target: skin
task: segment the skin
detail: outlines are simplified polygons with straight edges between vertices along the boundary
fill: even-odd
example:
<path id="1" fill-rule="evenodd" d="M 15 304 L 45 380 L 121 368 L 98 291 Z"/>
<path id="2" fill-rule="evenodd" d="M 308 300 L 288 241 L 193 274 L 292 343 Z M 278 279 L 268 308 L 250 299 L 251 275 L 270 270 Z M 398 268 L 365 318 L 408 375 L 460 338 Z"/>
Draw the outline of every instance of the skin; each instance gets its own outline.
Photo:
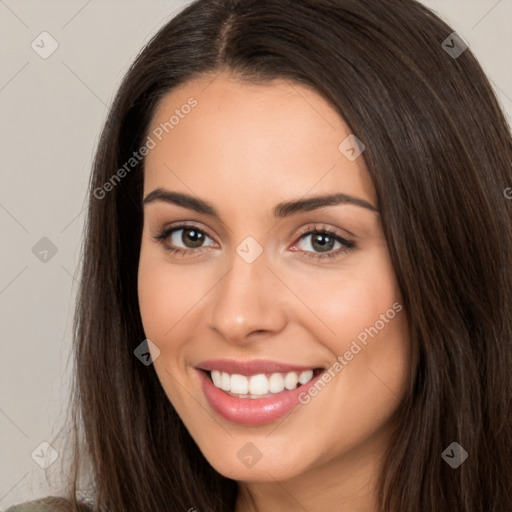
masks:
<path id="1" fill-rule="evenodd" d="M 398 312 L 307 405 L 299 405 L 286 418 L 264 426 L 248 427 L 227 421 L 213 411 L 203 393 L 194 366 L 209 358 L 268 359 L 311 367 L 329 368 L 365 328 L 373 326 L 383 313 L 402 300 L 378 213 L 353 204 L 338 204 L 276 220 L 272 215 L 273 207 L 283 201 L 339 192 L 363 199 L 378 209 L 377 196 L 362 155 L 351 162 L 337 147 L 352 132 L 331 104 L 311 88 L 281 80 L 256 85 L 224 73 L 213 79 L 209 77 L 196 78 L 165 95 L 152 120 L 149 133 L 192 97 L 199 102 L 148 154 L 145 161 L 144 197 L 158 187 L 193 195 L 215 205 L 221 220 L 161 200 L 145 204 L 138 282 L 140 309 L 146 336 L 161 350 L 153 365 L 166 394 L 207 460 L 218 472 L 240 483 L 240 495 L 235 512 L 306 511 L 342 510 L 368 512 L 378 510 L 374 494 L 376 480 L 393 425 L 390 419 L 405 393 L 410 363 L 410 349 L 405 311 Z M 309 234 L 300 238 L 304 227 L 314 229 L 320 224 L 357 245 L 333 258 L 315 259 L 306 257 L 325 254 Z M 207 234 L 197 248 L 187 231 L 177 231 L 165 241 L 169 245 L 192 251 L 186 256 L 169 253 L 155 237 L 164 227 L 189 221 Z M 237 246 L 249 235 L 264 249 L 261 255 L 250 265 L 236 253 Z M 247 468 L 236 454 L 249 441 L 263 454 L 256 464 Z M 327 252 L 344 250 L 338 241 Z"/>

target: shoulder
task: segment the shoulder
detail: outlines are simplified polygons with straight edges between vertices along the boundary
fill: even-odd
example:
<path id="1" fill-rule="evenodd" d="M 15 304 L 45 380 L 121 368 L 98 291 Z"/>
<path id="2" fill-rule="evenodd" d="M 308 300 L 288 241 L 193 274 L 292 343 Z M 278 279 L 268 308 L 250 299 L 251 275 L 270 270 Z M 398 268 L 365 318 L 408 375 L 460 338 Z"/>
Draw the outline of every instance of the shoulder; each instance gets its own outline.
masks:
<path id="1" fill-rule="evenodd" d="M 66 499 L 59 497 L 48 497 L 39 499 L 15 505 L 4 511 L 6 512 L 72 512 L 73 510 L 71 503 Z M 88 508 L 83 504 L 80 509 L 83 512 L 92 512 L 90 508 Z"/>

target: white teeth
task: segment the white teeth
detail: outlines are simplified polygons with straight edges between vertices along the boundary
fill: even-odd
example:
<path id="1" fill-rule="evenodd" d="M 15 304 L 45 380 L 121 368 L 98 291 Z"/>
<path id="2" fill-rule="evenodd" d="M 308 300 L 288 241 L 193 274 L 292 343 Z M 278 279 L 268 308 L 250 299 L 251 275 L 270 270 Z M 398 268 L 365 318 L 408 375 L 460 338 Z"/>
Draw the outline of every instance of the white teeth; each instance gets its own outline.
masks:
<path id="1" fill-rule="evenodd" d="M 259 375 L 254 375 L 250 377 L 249 382 L 249 393 L 253 395 L 266 395 L 269 391 L 269 380 L 262 374 L 257 374 Z M 237 393 L 232 388 L 232 392 Z"/>
<path id="2" fill-rule="evenodd" d="M 214 370 L 212 371 L 211 372 L 211 377 L 215 386 L 222 389 L 222 377 L 221 372 L 217 371 L 218 370 Z"/>
<path id="3" fill-rule="evenodd" d="M 284 377 L 279 373 L 275 373 L 273 374 L 272 374 L 269 380 L 269 389 L 271 393 L 276 393 L 280 392 L 284 390 L 285 384 Z"/>
<path id="4" fill-rule="evenodd" d="M 230 392 L 237 394 L 247 394 L 249 389 L 249 382 L 246 376 L 236 374 L 232 374 L 230 381 Z"/>
<path id="5" fill-rule="evenodd" d="M 224 372 L 221 375 L 221 389 L 225 391 L 229 391 L 230 389 L 230 375 Z"/>
<path id="6" fill-rule="evenodd" d="M 299 376 L 299 383 L 302 385 L 306 383 L 313 378 L 313 370 L 306 370 L 308 371 L 303 371 Z"/>
<path id="7" fill-rule="evenodd" d="M 249 377 L 238 374 L 230 374 L 223 372 L 212 370 L 211 375 L 213 383 L 216 387 L 235 395 L 245 395 L 240 398 L 257 398 L 272 393 L 277 393 L 281 392 L 285 389 L 290 390 L 296 389 L 298 384 L 303 385 L 310 381 L 313 377 L 313 370 L 306 370 L 297 375 L 297 372 L 262 374 L 253 375 Z"/>
<path id="8" fill-rule="evenodd" d="M 298 376 L 296 372 L 291 372 L 286 375 L 286 376 L 284 380 L 284 384 L 286 389 L 291 390 L 295 389 L 297 386 L 298 380 Z"/>

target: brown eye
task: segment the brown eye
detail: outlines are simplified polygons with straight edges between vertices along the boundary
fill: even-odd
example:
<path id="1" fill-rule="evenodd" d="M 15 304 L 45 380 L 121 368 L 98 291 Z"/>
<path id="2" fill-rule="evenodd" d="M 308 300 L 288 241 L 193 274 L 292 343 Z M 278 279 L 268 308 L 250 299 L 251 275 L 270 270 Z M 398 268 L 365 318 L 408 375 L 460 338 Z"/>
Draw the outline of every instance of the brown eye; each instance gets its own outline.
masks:
<path id="1" fill-rule="evenodd" d="M 182 243 L 188 247 L 192 248 L 196 248 L 201 246 L 205 238 L 205 234 L 195 228 L 188 228 L 184 229 L 176 230 L 177 232 L 182 231 L 181 237 L 178 237 Z"/>
<path id="2" fill-rule="evenodd" d="M 165 249 L 171 252 L 181 253 L 198 252 L 195 250 L 204 248 L 204 243 L 206 239 L 213 240 L 204 231 L 193 225 L 180 225 L 167 228 L 161 231 L 155 238 L 158 241 L 163 245 Z"/>
<path id="3" fill-rule="evenodd" d="M 302 253 L 304 257 L 316 259 L 330 258 L 340 256 L 356 247 L 355 243 L 347 240 L 339 234 L 331 229 L 316 227 L 315 229 L 311 229 L 300 236 L 299 240 L 295 245 Z M 303 243 L 301 248 L 301 242 L 308 240 L 309 242 Z"/>
<path id="4" fill-rule="evenodd" d="M 337 240 L 332 235 L 325 233 L 317 233 L 313 235 L 308 235 L 312 237 L 310 243 L 311 247 L 319 252 L 327 252 L 333 249 Z"/>

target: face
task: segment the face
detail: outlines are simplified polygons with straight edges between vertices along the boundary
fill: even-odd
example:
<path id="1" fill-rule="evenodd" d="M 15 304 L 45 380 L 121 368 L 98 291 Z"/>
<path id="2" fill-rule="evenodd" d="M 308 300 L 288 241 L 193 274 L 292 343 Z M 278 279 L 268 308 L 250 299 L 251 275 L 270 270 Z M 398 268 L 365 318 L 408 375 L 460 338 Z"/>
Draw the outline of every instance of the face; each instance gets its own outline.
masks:
<path id="1" fill-rule="evenodd" d="M 263 85 L 244 82 L 223 74 L 214 79 L 196 79 L 165 95 L 153 117 L 144 173 L 144 222 L 138 279 L 139 304 L 146 336 L 153 344 L 154 368 L 167 396 L 208 461 L 219 473 L 244 482 L 284 480 L 316 472 L 335 475 L 340 461 L 363 461 L 368 454 L 377 459 L 393 426 L 390 420 L 405 392 L 409 366 L 409 346 L 405 312 L 383 232 L 375 191 L 364 161 L 364 152 L 356 159 L 358 146 L 348 136 L 352 133 L 335 109 L 311 88 L 278 80 Z M 311 199 L 333 196 L 329 201 Z"/>

